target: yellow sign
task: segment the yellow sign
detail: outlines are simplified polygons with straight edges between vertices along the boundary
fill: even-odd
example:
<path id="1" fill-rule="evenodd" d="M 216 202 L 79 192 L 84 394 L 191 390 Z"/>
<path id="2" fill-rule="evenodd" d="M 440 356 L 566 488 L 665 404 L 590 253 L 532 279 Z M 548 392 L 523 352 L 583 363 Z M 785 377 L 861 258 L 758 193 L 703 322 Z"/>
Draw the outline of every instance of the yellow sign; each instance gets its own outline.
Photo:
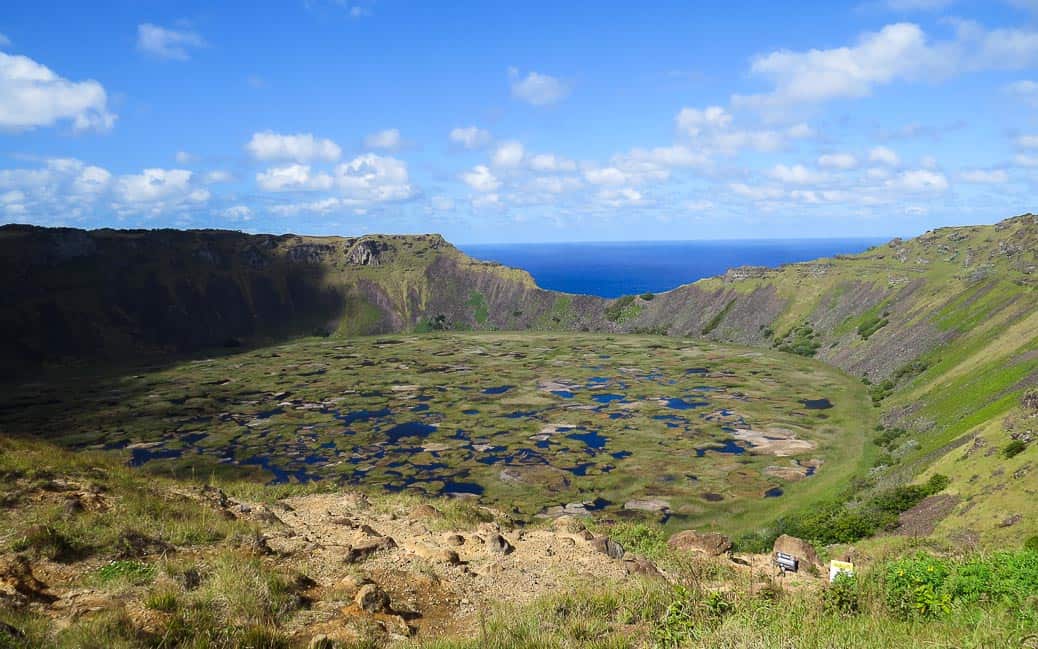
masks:
<path id="1" fill-rule="evenodd" d="M 830 582 L 834 581 L 837 576 L 841 574 L 845 574 L 849 576 L 854 576 L 854 566 L 852 562 L 832 560 L 830 564 L 829 578 Z"/>

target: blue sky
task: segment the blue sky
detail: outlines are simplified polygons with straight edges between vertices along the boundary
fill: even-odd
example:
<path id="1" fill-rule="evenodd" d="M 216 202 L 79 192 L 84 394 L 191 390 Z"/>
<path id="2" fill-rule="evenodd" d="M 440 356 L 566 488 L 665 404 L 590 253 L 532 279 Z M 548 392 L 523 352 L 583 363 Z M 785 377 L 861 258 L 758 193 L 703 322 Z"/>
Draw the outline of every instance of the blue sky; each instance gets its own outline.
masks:
<path id="1" fill-rule="evenodd" d="M 130 1 L 95 3 L 8 0 L 0 18 L 0 221 L 81 227 L 217 227 L 252 231 L 350 235 L 371 232 L 439 232 L 456 242 L 705 239 L 912 235 L 939 225 L 991 222 L 1030 210 L 1038 175 L 1038 0 L 881 0 L 845 3 L 712 2 L 595 3 L 591 12 L 576 3 L 411 3 L 394 0 L 292 0 L 240 3 Z"/>

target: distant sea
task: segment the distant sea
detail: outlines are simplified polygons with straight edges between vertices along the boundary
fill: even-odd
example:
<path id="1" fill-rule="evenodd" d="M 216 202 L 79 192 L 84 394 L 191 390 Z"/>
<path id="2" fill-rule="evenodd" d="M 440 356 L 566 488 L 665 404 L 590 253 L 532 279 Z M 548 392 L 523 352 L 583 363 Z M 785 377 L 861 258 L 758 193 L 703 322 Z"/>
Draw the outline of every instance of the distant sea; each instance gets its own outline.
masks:
<path id="1" fill-rule="evenodd" d="M 518 244 L 480 244 L 459 246 L 464 252 L 477 259 L 493 261 L 528 271 L 542 288 L 572 293 L 588 294 L 611 298 L 622 295 L 664 291 L 704 278 L 722 274 L 728 269 L 743 265 L 776 267 L 783 264 L 864 251 L 874 245 L 885 243 L 889 239 L 853 238 L 847 239 L 735 240 L 719 241 L 601 242 Z"/>

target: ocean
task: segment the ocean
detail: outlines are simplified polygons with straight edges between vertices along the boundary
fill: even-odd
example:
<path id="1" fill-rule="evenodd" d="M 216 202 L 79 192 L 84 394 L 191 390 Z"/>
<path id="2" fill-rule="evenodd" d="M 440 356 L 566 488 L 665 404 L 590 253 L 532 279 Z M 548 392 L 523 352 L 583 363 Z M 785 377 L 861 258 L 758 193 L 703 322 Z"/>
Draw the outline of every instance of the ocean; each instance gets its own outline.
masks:
<path id="1" fill-rule="evenodd" d="M 476 244 L 459 246 L 464 252 L 477 259 L 493 261 L 528 271 L 542 288 L 572 293 L 588 294 L 611 298 L 623 295 L 665 291 L 704 278 L 722 274 L 729 268 L 746 265 L 775 267 L 783 264 L 861 252 L 888 239 L 864 238 L 843 239 L 731 240 L 724 241 L 600 242 L 517 244 Z"/>

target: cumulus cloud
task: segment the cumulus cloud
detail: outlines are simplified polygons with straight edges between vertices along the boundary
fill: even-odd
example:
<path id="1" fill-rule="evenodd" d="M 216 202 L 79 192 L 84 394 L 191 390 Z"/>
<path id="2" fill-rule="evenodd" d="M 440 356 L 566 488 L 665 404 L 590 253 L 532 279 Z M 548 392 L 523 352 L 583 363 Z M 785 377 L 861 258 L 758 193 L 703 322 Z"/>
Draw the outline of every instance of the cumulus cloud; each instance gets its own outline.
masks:
<path id="1" fill-rule="evenodd" d="M 334 142 L 329 139 L 319 139 L 308 133 L 288 135 L 268 131 L 254 133 L 246 148 L 255 159 L 264 161 L 277 160 L 289 160 L 302 163 L 313 161 L 322 161 L 331 162 L 339 159 L 342 149 Z"/>
<path id="2" fill-rule="evenodd" d="M 168 60 L 187 61 L 190 57 L 190 50 L 206 46 L 206 42 L 198 33 L 190 30 L 179 30 L 166 28 L 148 23 L 138 25 L 137 46 L 140 51 L 155 57 Z"/>
<path id="3" fill-rule="evenodd" d="M 544 106 L 559 102 L 568 95 L 569 90 L 566 84 L 556 77 L 531 71 L 524 78 L 516 68 L 509 68 L 509 75 L 512 97 L 535 106 Z"/>
<path id="4" fill-rule="evenodd" d="M 333 184 L 332 178 L 328 173 L 312 172 L 310 165 L 300 164 L 293 164 L 277 167 L 273 167 L 257 174 L 256 179 L 257 184 L 262 190 L 271 192 L 329 190 Z"/>
<path id="5" fill-rule="evenodd" d="M 94 130 L 99 131 L 111 130 L 117 116 L 108 111 L 106 91 L 101 84 L 93 80 L 74 82 L 61 77 L 45 66 L 25 56 L 9 55 L 0 51 L 0 129 L 25 130 L 43 126 L 51 126 L 61 121 L 70 121 L 76 131 Z"/>
<path id="6" fill-rule="evenodd" d="M 19 199 L 7 206 L 42 223 L 72 221 L 101 213 L 114 213 L 120 217 L 133 215 L 149 217 L 179 213 L 200 208 L 208 202 L 210 194 L 191 171 L 180 169 L 147 168 L 138 173 L 116 176 L 104 168 L 68 158 L 47 159 L 40 167 L 0 170 L 0 193 Z"/>
<path id="7" fill-rule="evenodd" d="M 491 140 L 491 134 L 487 131 L 474 126 L 467 127 L 458 127 L 451 130 L 449 137 L 451 142 L 466 149 L 478 149 L 487 145 Z"/>
<path id="8" fill-rule="evenodd" d="M 518 167 L 522 163 L 525 153 L 524 147 L 520 142 L 512 140 L 503 142 L 498 145 L 492 156 L 492 162 L 494 166 L 508 168 Z"/>
<path id="9" fill-rule="evenodd" d="M 494 192 L 501 186 L 501 182 L 491 171 L 486 165 L 477 165 L 472 169 L 462 174 L 461 178 L 468 186 L 477 191 L 482 192 Z"/>
<path id="10" fill-rule="evenodd" d="M 220 213 L 223 218 L 233 221 L 248 221 L 252 219 L 253 210 L 249 207 L 244 205 L 236 205 L 223 209 Z"/>
<path id="11" fill-rule="evenodd" d="M 675 117 L 675 124 L 678 132 L 696 142 L 702 154 L 717 153 L 725 155 L 733 155 L 747 149 L 763 152 L 777 151 L 790 140 L 814 136 L 814 131 L 809 125 L 801 123 L 782 130 L 768 129 L 741 129 L 733 128 L 733 116 L 726 110 L 718 105 L 702 109 L 683 107 Z"/>
<path id="12" fill-rule="evenodd" d="M 870 161 L 891 166 L 895 166 L 900 163 L 900 159 L 897 153 L 891 149 L 883 146 L 878 146 L 871 149 L 869 153 L 869 159 Z"/>
<path id="13" fill-rule="evenodd" d="M 931 192 L 938 193 L 944 191 L 950 186 L 944 174 L 924 169 L 904 171 L 887 182 L 888 187 L 909 192 Z"/>
<path id="14" fill-rule="evenodd" d="M 816 183 L 824 179 L 824 174 L 810 170 L 804 166 L 799 164 L 789 166 L 782 164 L 778 164 L 770 170 L 769 175 L 780 182 L 799 185 Z"/>
<path id="15" fill-rule="evenodd" d="M 711 130 L 717 130 L 727 128 L 732 122 L 732 117 L 724 108 L 717 106 L 712 106 L 704 109 L 699 109 L 687 107 L 681 109 L 675 119 L 677 128 L 687 135 L 694 137 L 699 135 L 704 129 Z"/>
<path id="16" fill-rule="evenodd" d="M 818 159 L 819 166 L 828 168 L 846 170 L 855 168 L 858 163 L 857 159 L 854 155 L 845 153 L 822 154 Z"/>
<path id="17" fill-rule="evenodd" d="M 540 172 L 553 172 L 572 171 L 576 170 L 576 163 L 572 160 L 567 159 L 550 153 L 534 154 L 528 158 L 528 163 L 531 169 Z"/>
<path id="18" fill-rule="evenodd" d="M 590 183 L 596 185 L 615 185 L 617 186 L 627 184 L 629 179 L 627 174 L 615 167 L 605 167 L 588 169 L 584 171 L 584 177 Z"/>
<path id="19" fill-rule="evenodd" d="M 366 148 L 394 151 L 400 148 L 402 144 L 402 139 L 399 129 L 392 128 L 373 133 L 365 137 L 364 143 Z"/>
<path id="20" fill-rule="evenodd" d="M 733 97 L 733 105 L 779 112 L 795 105 L 869 96 L 875 87 L 901 81 L 938 79 L 969 71 L 988 69 L 1017 69 L 1027 67 L 1038 61 L 1038 32 L 1027 29 L 987 29 L 975 22 L 958 20 L 950 22 L 955 26 L 955 38 L 932 43 L 919 26 L 912 23 L 898 23 L 885 26 L 880 31 L 863 33 L 853 45 L 824 50 L 793 51 L 782 50 L 759 56 L 751 62 L 751 72 L 770 81 L 774 87 L 769 93 Z"/>
<path id="21" fill-rule="evenodd" d="M 345 198 L 361 203 L 376 203 L 402 201 L 412 197 L 415 191 L 409 180 L 409 173 L 406 163 L 396 158 L 371 154 L 365 154 L 336 166 L 334 173 L 335 185 Z"/>
<path id="22" fill-rule="evenodd" d="M 637 205 L 644 203 L 645 199 L 641 192 L 633 188 L 626 187 L 617 189 L 611 188 L 601 189 L 596 196 L 599 201 L 610 207 L 623 207 Z"/>

